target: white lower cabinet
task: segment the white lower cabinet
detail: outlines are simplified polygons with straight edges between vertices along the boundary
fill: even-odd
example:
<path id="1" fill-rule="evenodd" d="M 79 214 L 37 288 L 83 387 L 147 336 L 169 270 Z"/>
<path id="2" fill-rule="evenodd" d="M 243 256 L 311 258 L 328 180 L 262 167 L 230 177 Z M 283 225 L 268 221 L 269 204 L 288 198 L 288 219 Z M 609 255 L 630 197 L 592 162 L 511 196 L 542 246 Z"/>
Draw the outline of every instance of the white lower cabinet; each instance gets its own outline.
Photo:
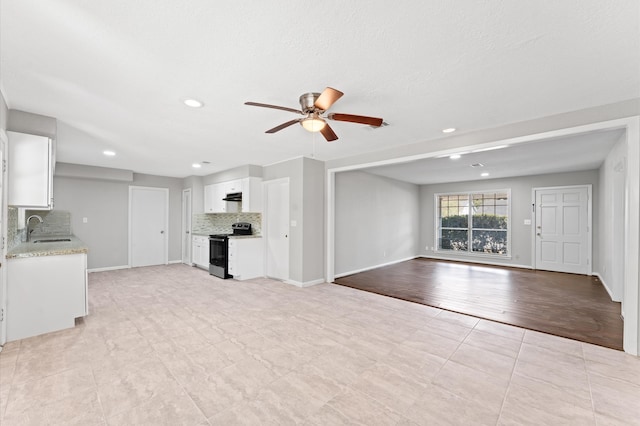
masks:
<path id="1" fill-rule="evenodd" d="M 201 236 L 194 235 L 192 238 L 192 263 L 196 266 L 208 270 L 209 266 L 209 240 L 207 236 Z"/>
<path id="2" fill-rule="evenodd" d="M 13 341 L 68 328 L 75 327 L 75 319 L 88 314 L 88 306 L 86 253 L 50 256 L 41 256 L 7 259 L 7 341 Z"/>
<path id="3" fill-rule="evenodd" d="M 262 238 L 230 238 L 228 244 L 228 262 L 229 274 L 233 275 L 233 278 L 239 280 L 245 280 L 264 276 L 264 255 L 263 242 Z"/>

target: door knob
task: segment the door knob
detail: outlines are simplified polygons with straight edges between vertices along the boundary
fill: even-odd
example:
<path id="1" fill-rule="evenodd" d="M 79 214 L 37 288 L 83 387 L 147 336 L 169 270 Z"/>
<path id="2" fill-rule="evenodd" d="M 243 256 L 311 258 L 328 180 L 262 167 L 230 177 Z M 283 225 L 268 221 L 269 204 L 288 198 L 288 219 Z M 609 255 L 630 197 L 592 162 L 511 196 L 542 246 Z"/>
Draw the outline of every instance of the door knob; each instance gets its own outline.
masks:
<path id="1" fill-rule="evenodd" d="M 541 236 L 541 233 L 537 233 L 537 236 Z"/>
<path id="2" fill-rule="evenodd" d="M 161 234 L 165 234 L 164 233 L 163 229 L 162 231 L 160 231 Z"/>

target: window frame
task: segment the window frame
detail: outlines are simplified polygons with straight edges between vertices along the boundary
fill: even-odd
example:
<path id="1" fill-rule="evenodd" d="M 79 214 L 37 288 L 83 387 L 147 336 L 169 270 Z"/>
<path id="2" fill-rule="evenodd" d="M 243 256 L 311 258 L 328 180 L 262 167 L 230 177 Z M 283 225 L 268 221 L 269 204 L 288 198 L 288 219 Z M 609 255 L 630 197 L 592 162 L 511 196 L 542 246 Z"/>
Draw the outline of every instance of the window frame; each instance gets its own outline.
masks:
<path id="1" fill-rule="evenodd" d="M 512 197 L 510 188 L 503 188 L 501 189 L 473 190 L 466 191 L 444 192 L 434 193 L 434 252 L 444 254 L 449 254 L 453 253 L 466 256 L 501 259 L 511 259 L 512 257 Z M 484 194 L 488 193 L 507 193 L 507 226 L 506 230 L 507 236 L 507 254 L 476 252 L 473 251 L 471 239 L 473 234 L 473 230 L 482 230 L 482 228 L 474 228 L 472 218 L 473 214 L 471 206 L 473 205 L 473 195 L 478 194 Z M 466 230 L 468 239 L 467 250 L 444 249 L 440 248 L 438 238 L 440 229 L 439 212 L 439 198 L 442 196 L 459 196 L 466 195 L 469 200 L 469 216 L 467 228 L 458 228 L 461 230 Z M 446 227 L 443 229 L 450 229 L 450 227 Z"/>

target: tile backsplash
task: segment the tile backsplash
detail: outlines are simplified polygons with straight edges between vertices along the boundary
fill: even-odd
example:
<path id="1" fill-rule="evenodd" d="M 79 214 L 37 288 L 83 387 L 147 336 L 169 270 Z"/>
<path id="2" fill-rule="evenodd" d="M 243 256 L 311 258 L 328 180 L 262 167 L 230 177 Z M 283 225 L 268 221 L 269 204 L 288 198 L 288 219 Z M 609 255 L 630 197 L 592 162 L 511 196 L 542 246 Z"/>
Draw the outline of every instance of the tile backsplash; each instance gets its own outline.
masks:
<path id="1" fill-rule="evenodd" d="M 42 218 L 42 224 L 34 217 L 30 222 L 31 238 L 59 236 L 67 236 L 72 234 L 71 229 L 71 215 L 69 211 L 55 210 L 48 211 L 44 210 L 25 210 L 14 207 L 8 207 L 7 234 L 7 249 L 10 250 L 26 240 L 26 227 L 24 224 L 27 218 L 32 215 L 36 215 Z M 24 216 L 20 221 L 19 217 L 22 213 Z M 20 228 L 21 221 L 23 223 L 22 228 Z"/>
<path id="2" fill-rule="evenodd" d="M 232 233 L 231 224 L 238 222 L 248 222 L 252 224 L 252 230 L 254 235 L 261 235 L 261 228 L 262 222 L 261 213 L 209 213 L 207 214 L 194 214 L 192 220 L 192 233 L 205 235 L 219 233 Z"/>
<path id="3" fill-rule="evenodd" d="M 8 207 L 7 233 L 7 250 L 9 250 L 21 243 L 21 234 L 18 230 L 18 208 L 12 207 Z"/>
<path id="4" fill-rule="evenodd" d="M 71 215 L 69 211 L 55 210 L 46 211 L 38 210 L 27 210 L 25 214 L 25 219 L 32 215 L 39 215 L 43 220 L 41 224 L 36 219 L 32 219 L 30 229 L 32 229 L 31 238 L 41 237 L 64 236 L 68 236 L 72 234 L 71 229 Z"/>

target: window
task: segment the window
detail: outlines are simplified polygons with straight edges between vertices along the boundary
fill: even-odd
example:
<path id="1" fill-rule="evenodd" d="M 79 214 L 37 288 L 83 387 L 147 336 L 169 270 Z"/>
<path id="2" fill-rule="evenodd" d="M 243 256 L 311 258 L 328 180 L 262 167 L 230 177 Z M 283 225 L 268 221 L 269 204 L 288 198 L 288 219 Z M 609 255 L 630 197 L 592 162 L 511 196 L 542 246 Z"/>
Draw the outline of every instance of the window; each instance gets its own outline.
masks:
<path id="1" fill-rule="evenodd" d="M 445 194 L 436 194 L 436 224 L 437 246 L 438 250 L 451 250 L 478 254 L 509 255 L 509 228 L 510 194 L 509 190 L 467 193 Z"/>

